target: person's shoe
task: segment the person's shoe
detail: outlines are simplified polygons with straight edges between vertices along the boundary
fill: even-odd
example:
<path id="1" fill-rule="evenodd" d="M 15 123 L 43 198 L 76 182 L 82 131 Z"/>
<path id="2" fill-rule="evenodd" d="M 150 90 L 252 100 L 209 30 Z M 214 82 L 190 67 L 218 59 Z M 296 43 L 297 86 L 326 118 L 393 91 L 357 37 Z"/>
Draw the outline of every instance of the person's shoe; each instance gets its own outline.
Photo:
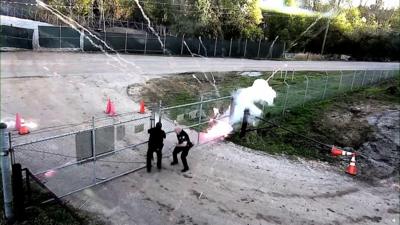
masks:
<path id="1" fill-rule="evenodd" d="M 185 169 L 181 170 L 182 174 L 184 172 L 186 172 L 190 169 L 186 168 L 183 168 Z"/>
<path id="2" fill-rule="evenodd" d="M 171 165 L 175 165 L 179 163 L 177 162 L 171 162 Z"/>
<path id="3" fill-rule="evenodd" d="M 150 171 L 152 170 L 147 170 L 148 173 L 152 172 Z"/>

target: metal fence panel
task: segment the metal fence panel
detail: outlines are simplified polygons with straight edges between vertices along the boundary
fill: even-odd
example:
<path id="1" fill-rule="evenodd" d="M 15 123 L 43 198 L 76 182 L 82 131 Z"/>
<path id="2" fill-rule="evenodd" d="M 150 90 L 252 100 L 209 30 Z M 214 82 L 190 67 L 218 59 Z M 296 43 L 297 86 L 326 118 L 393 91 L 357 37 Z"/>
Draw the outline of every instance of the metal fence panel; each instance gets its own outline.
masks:
<path id="1" fill-rule="evenodd" d="M 31 29 L 27 29 L 14 27 L 10 26 L 2 25 L 0 27 L 0 47 L 10 47 L 26 49 L 33 49 L 32 39 L 33 37 L 33 30 Z"/>
<path id="2" fill-rule="evenodd" d="M 142 53 L 145 51 L 146 43 L 146 39 L 145 35 L 138 35 L 128 34 L 127 37 L 127 52 L 132 53 Z"/>
<path id="3" fill-rule="evenodd" d="M 126 35 L 119 33 L 112 33 L 109 32 L 105 33 L 101 33 L 102 38 L 113 50 L 118 51 L 125 51 L 125 45 Z"/>
<path id="4" fill-rule="evenodd" d="M 44 26 L 40 26 L 38 27 L 39 33 L 39 44 L 41 47 L 48 48 L 80 48 L 80 33 L 73 29 L 69 27 Z"/>

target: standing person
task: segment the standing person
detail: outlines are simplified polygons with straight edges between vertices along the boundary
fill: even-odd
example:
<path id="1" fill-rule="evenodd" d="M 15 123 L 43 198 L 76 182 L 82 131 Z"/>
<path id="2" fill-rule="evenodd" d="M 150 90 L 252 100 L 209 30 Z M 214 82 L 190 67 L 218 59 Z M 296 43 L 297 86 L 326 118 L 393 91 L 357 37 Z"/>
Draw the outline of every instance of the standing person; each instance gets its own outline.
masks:
<path id="1" fill-rule="evenodd" d="M 178 164 L 177 154 L 181 152 L 181 157 L 182 163 L 184 167 L 182 171 L 180 172 L 185 172 L 189 170 L 189 169 L 186 158 L 190 149 L 193 145 L 187 133 L 180 127 L 176 127 L 175 130 L 175 131 L 177 135 L 178 142 L 173 152 L 173 160 L 170 165 L 174 165 Z"/>
<path id="2" fill-rule="evenodd" d="M 151 172 L 151 161 L 153 158 L 153 153 L 156 152 L 157 154 L 157 169 L 161 169 L 162 149 L 164 145 L 163 142 L 166 137 L 166 136 L 165 132 L 161 129 L 162 127 L 162 123 L 158 122 L 155 127 L 148 130 L 148 132 L 150 135 L 148 145 L 147 157 L 146 164 L 147 168 L 147 172 Z"/>

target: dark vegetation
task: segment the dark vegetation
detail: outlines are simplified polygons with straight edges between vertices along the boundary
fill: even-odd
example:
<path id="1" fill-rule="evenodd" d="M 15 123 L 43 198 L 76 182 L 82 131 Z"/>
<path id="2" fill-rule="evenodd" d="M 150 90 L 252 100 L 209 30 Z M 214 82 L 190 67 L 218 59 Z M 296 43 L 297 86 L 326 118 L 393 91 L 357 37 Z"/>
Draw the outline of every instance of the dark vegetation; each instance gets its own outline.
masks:
<path id="1" fill-rule="evenodd" d="M 20 221 L 16 221 L 12 224 L 17 225 L 105 225 L 106 223 L 102 222 L 97 216 L 83 211 L 75 208 L 69 205 L 62 205 L 54 201 L 42 204 L 45 201 L 51 199 L 50 193 L 45 189 L 33 181 L 31 179 L 31 188 L 32 192 L 30 200 L 26 195 L 26 209 L 25 218 Z M 0 206 L 1 211 L 0 214 L 0 224 L 2 225 L 7 223 L 4 221 L 3 196 L 2 185 L 0 182 L 0 202 L 2 203 Z"/>
<path id="2" fill-rule="evenodd" d="M 227 40 L 240 38 L 256 40 L 266 39 L 270 41 L 285 42 L 288 52 L 302 52 L 321 53 L 322 45 L 328 22 L 330 23 L 324 54 L 347 54 L 358 60 L 379 60 L 384 61 L 400 59 L 400 9 L 384 9 L 382 0 L 368 6 L 362 5 L 349 8 L 344 1 L 333 0 L 326 3 L 319 0 L 308 1 L 298 0 L 285 1 L 286 6 L 299 7 L 312 10 L 313 14 L 297 13 L 284 13 L 260 4 L 261 0 L 191 0 L 187 1 L 177 0 L 139 0 L 140 4 L 152 22 L 172 33 L 180 36 L 193 37 L 218 38 Z M 130 20 L 147 23 L 134 0 L 91 1 L 83 0 L 49 0 L 48 2 L 62 12 L 73 17 L 80 16 L 93 16 L 101 23 L 102 18 L 106 18 L 118 20 Z M 326 16 L 326 12 L 330 12 L 330 17 Z"/>

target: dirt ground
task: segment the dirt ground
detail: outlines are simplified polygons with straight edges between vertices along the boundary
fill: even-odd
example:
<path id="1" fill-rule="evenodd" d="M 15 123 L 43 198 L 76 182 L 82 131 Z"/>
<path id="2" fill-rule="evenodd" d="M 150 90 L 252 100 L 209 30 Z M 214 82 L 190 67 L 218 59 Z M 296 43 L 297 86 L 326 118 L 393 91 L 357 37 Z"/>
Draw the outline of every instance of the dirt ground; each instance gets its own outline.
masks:
<path id="1" fill-rule="evenodd" d="M 399 185 L 383 182 L 378 185 L 371 185 L 347 176 L 341 169 L 312 161 L 292 161 L 282 157 L 276 157 L 248 150 L 230 143 L 217 143 L 194 147 L 189 154 L 190 172 L 186 174 L 180 174 L 181 166 L 170 167 L 169 160 L 164 160 L 162 171 L 148 174 L 144 171 L 137 172 L 66 198 L 75 207 L 93 212 L 113 224 L 149 224 L 153 225 L 176 224 L 378 224 L 399 224 Z M 266 70 L 281 68 L 286 64 L 288 69 L 304 70 L 321 69 L 389 69 L 398 68 L 399 63 L 307 62 L 284 62 L 235 59 L 210 59 L 144 56 L 122 56 L 123 60 L 98 54 L 16 52 L 1 53 L 1 120 L 12 120 L 18 111 L 25 119 L 35 122 L 39 125 L 37 129 L 86 121 L 93 116 L 104 116 L 106 97 L 111 97 L 116 103 L 118 112 L 131 112 L 139 109 L 138 105 L 127 96 L 126 90 L 128 85 L 134 83 L 142 83 L 149 79 L 172 73 L 201 71 Z M 68 186 L 72 179 L 81 171 L 75 170 L 65 174 L 68 178 L 58 180 L 57 187 Z M 29 155 L 24 166 L 43 164 L 46 160 L 39 155 Z M 169 137 L 171 144 L 175 137 Z"/>
<path id="2" fill-rule="evenodd" d="M 79 207 L 84 203 L 84 209 L 100 214 L 112 224 L 239 224 L 310 224 L 320 225 L 325 224 L 399 224 L 399 201 L 398 196 L 399 186 L 388 186 L 384 184 L 372 186 L 346 175 L 337 168 L 316 161 L 289 160 L 284 157 L 268 155 L 228 143 L 223 142 L 194 147 L 189 154 L 190 173 L 180 173 L 181 166 L 169 166 L 170 159 L 163 161 L 163 170 L 149 173 L 143 170 L 67 198 L 74 206 Z"/>

